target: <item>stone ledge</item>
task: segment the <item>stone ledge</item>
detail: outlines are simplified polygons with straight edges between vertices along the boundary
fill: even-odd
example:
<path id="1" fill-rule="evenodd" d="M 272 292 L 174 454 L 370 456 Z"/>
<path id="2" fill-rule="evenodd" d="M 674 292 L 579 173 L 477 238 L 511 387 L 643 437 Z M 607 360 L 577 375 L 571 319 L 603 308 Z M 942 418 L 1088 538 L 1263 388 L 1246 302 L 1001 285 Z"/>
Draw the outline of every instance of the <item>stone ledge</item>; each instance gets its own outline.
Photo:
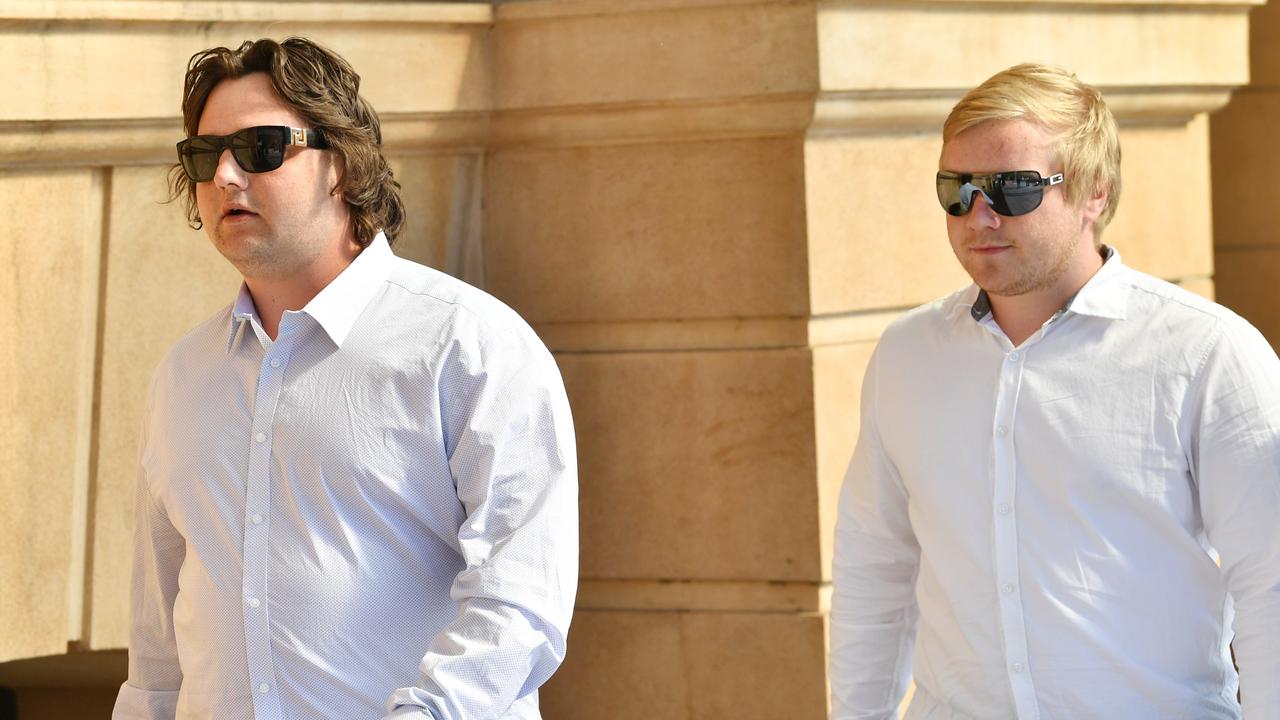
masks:
<path id="1" fill-rule="evenodd" d="M 680 579 L 662 580 L 606 580 L 583 578 L 579 584 L 576 606 L 578 610 L 700 611 L 713 612 L 805 612 L 826 613 L 830 610 L 831 588 L 829 583 L 804 582 L 730 581 L 704 581 Z"/>
<path id="2" fill-rule="evenodd" d="M 814 102 L 811 95 L 789 95 L 662 103 L 644 103 L 490 112 L 484 111 L 384 113 L 382 117 L 386 150 L 395 155 L 434 153 L 470 149 L 516 150 L 779 136 L 806 132 L 812 137 L 910 132 L 936 132 L 961 93 L 955 90 L 897 92 L 825 92 Z M 179 118 L 0 121 L 0 169 L 26 166 L 65 167 L 166 164 L 172 161 L 172 144 L 183 135 Z M 1198 114 L 1216 111 L 1228 103 L 1233 89 L 1227 87 L 1103 89 L 1123 125 L 1185 124 Z"/>
<path id="3" fill-rule="evenodd" d="M 0 20 L 54 23 L 73 22 L 101 23 L 134 22 L 189 24 L 252 22 L 373 23 L 488 24 L 493 20 L 492 5 L 487 2 L 391 2 L 387 1 L 349 2 L 227 2 L 219 0 L 118 0 L 104 3 L 99 0 L 6 0 L 0 7 Z"/>
<path id="4" fill-rule="evenodd" d="M 800 318 L 728 318 L 603 322 L 554 322 L 534 323 L 535 331 L 556 354 L 578 353 L 731 351 L 818 347 L 876 340 L 887 325 L 900 315 L 906 307 Z"/>
<path id="5" fill-rule="evenodd" d="M 0 170 L 28 166 L 57 167 L 116 166 L 169 164 L 175 162 L 174 144 L 184 136 L 180 118 L 166 118 L 60 120 L 48 121 L 0 121 Z M 462 150 L 484 146 L 489 113 L 479 112 L 429 113 L 382 113 L 381 117 L 386 153 L 397 156 Z"/>
<path id="6" fill-rule="evenodd" d="M 953 6 L 1006 8 L 1011 5 L 1069 7 L 1084 9 L 1115 8 L 1150 8 L 1154 6 L 1181 8 L 1249 7 L 1263 4 L 1267 0 L 815 0 L 506 0 L 498 0 L 494 13 L 498 22 L 517 22 L 588 16 L 628 15 L 699 8 L 763 5 L 812 5 L 827 6 L 848 5 L 905 7 Z"/>
<path id="7" fill-rule="evenodd" d="M 824 92 L 818 98 L 810 131 L 811 136 L 890 131 L 913 132 L 926 131 L 940 133 L 942 123 L 964 91 L 951 89 L 932 90 L 844 92 Z M 1215 111 L 1225 106 L 1230 99 L 1234 86 L 1173 87 L 1108 87 L 1103 84 L 1100 88 L 1120 125 L 1185 124 L 1198 114 Z"/>

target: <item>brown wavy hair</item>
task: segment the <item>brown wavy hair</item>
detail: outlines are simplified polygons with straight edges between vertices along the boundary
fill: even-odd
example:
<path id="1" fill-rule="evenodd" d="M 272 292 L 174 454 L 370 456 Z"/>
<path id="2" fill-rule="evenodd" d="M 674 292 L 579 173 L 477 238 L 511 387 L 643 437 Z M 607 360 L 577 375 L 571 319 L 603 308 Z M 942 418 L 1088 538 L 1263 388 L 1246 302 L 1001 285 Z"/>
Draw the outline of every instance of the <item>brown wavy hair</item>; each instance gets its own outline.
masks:
<path id="1" fill-rule="evenodd" d="M 194 54 L 187 65 L 182 105 L 184 126 L 187 137 L 195 136 L 208 96 L 219 82 L 260 72 L 267 74 L 278 95 L 314 128 L 319 130 L 341 160 L 340 177 L 332 192 L 341 194 L 351 213 L 356 239 L 362 247 L 367 246 L 381 229 L 393 244 L 405 220 L 405 211 L 400 198 L 400 186 L 381 152 L 381 124 L 375 110 L 359 93 L 360 78 L 348 62 L 339 55 L 305 38 L 291 37 L 279 42 L 269 39 L 243 42 L 235 51 L 221 46 Z M 170 201 L 183 198 L 188 222 L 195 229 L 202 227 L 195 196 L 195 183 L 188 178 L 179 163 L 169 170 Z"/>

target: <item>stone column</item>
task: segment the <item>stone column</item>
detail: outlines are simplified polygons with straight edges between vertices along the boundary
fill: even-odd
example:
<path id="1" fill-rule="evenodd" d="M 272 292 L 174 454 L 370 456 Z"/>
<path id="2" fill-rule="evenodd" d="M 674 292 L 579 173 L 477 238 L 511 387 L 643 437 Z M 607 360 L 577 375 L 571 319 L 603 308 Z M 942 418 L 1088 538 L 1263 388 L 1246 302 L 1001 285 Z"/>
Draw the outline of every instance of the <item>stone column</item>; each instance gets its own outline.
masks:
<path id="1" fill-rule="evenodd" d="M 950 251 L 933 190 L 942 119 L 964 91 L 1002 68 L 1025 60 L 1061 64 L 1104 90 L 1123 124 L 1125 190 L 1118 216 L 1106 235 L 1131 265 L 1212 295 L 1207 114 L 1226 103 L 1231 89 L 1246 82 L 1247 7 L 1215 2 L 871 2 L 531 0 L 496 7 L 494 42 L 495 104 L 486 170 L 485 254 L 488 288 L 522 310 L 556 352 L 568 384 L 580 433 L 582 470 L 582 580 L 567 664 L 543 693 L 546 716 L 557 720 L 765 718 L 814 719 L 826 717 L 825 637 L 836 494 L 857 433 L 858 388 L 866 361 L 882 328 L 904 309 L 943 294 L 967 282 Z"/>
<path id="2" fill-rule="evenodd" d="M 1280 145 L 1277 141 L 1277 130 L 1280 126 L 1280 6 L 1273 1 L 1251 13 L 1249 47 L 1251 82 L 1235 93 L 1229 105 L 1211 119 L 1211 161 L 1213 184 L 1214 257 L 1219 301 L 1244 316 L 1264 333 L 1274 348 L 1280 349 L 1280 248 L 1280 192 L 1272 181 L 1280 162 Z"/>

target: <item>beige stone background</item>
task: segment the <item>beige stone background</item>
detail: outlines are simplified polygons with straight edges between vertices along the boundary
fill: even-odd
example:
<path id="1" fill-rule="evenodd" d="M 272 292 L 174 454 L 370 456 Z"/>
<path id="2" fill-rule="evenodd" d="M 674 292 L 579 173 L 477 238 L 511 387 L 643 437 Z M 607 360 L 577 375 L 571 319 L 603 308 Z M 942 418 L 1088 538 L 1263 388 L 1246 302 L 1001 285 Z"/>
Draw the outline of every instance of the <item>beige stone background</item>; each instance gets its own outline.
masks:
<path id="1" fill-rule="evenodd" d="M 0 0 L 0 259 L 0 392 L 0 685 L 14 689 L 20 718 L 106 717 L 124 668 L 134 452 L 141 403 L 150 371 L 173 340 L 233 297 L 238 277 L 164 198 L 163 177 L 181 133 L 178 102 L 185 61 L 196 50 L 262 36 L 309 35 L 351 59 L 383 118 L 386 142 L 411 215 L 399 252 L 483 286 L 527 317 L 558 356 L 581 437 L 582 580 L 567 662 L 542 693 L 547 720 L 819 719 L 826 716 L 825 635 L 835 495 L 857 432 L 858 383 L 880 330 L 900 312 L 965 282 L 949 251 L 932 187 L 942 119 L 963 91 L 1005 66 L 1031 60 L 1062 64 L 1103 89 L 1122 122 L 1125 191 L 1107 237 L 1130 264 L 1226 302 L 1280 343 L 1280 192 L 1274 180 L 1280 161 L 1280 9 L 1257 0 L 526 0 L 515 2 L 172 0 Z"/>

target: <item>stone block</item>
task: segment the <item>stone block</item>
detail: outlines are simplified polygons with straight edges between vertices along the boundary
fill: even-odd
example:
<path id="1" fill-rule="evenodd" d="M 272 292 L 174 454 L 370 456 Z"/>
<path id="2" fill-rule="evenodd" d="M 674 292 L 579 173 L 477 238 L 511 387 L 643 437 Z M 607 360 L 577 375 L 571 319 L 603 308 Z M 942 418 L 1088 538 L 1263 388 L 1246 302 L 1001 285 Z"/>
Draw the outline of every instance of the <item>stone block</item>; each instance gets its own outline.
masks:
<path id="1" fill-rule="evenodd" d="M 9 99 L 0 108 L 0 120 L 33 119 L 50 120 L 83 119 L 87 112 L 100 119 L 179 116 L 180 92 L 188 58 L 195 52 L 220 45 L 234 48 L 247 39 L 303 34 L 341 53 L 365 79 L 361 90 L 380 112 L 477 110 L 490 106 L 491 76 L 486 45 L 487 12 L 463 22 L 435 22 L 431 14 L 406 6 L 363 18 L 357 5 L 343 16 L 325 18 L 320 4 L 310 4 L 311 13 L 292 10 L 288 4 L 262 2 L 220 3 L 225 22 L 201 22 L 160 3 L 125 21 L 59 21 L 57 13 L 36 8 L 7 29 L 0 44 L 0 67 L 20 67 L 25 70 L 10 77 Z M 431 4 L 442 21 L 452 18 L 446 3 Z M 129 93 L 118 92 L 121 78 L 129 79 Z M 102 15 L 124 10 L 103 7 Z"/>
<path id="2" fill-rule="evenodd" d="M 814 409 L 816 430 L 816 481 L 819 500 L 819 534 L 822 577 L 825 582 L 830 580 L 833 546 L 840 489 L 860 431 L 861 388 L 867 365 L 875 345 L 874 340 L 814 348 L 813 356 Z"/>
<path id="3" fill-rule="evenodd" d="M 1280 289 L 1280 247 L 1268 248 L 1218 248 L 1215 254 L 1217 301 L 1238 313 L 1259 329 L 1280 354 Z"/>
<path id="4" fill-rule="evenodd" d="M 1211 185 L 1205 162 L 1209 154 L 1207 117 L 1202 115 L 1185 125 L 1124 126 L 1121 131 L 1123 188 L 1116 214 L 1101 240 L 1118 248 L 1127 265 L 1168 280 L 1211 276 L 1213 232 L 1211 210 Z"/>
<path id="5" fill-rule="evenodd" d="M 825 649 L 826 623 L 821 615 L 809 613 L 579 612 L 574 617 L 565 664 L 540 693 L 544 716 L 561 720 L 721 720 L 728 717 L 749 720 L 819 720 L 826 717 Z"/>
<path id="6" fill-rule="evenodd" d="M 389 161 L 397 179 L 401 184 L 401 196 L 405 206 L 407 219 L 394 249 L 399 256 L 465 278 L 469 263 L 479 269 L 481 232 L 478 206 L 482 176 L 481 159 L 474 154 L 432 154 L 390 157 Z M 482 281 L 482 276 L 467 279 Z"/>
<path id="7" fill-rule="evenodd" d="M 1276 43 L 1280 35 L 1280 6 L 1273 1 L 1251 9 L 1249 20 L 1250 26 L 1249 55 L 1250 59 L 1250 83 L 1253 88 L 1280 89 L 1280 43 Z"/>
<path id="8" fill-rule="evenodd" d="M 1267 180 L 1280 162 L 1280 148 L 1275 141 L 1275 129 L 1280 121 L 1280 90 L 1249 87 L 1237 91 L 1228 105 L 1210 118 L 1213 222 L 1215 244 L 1221 248 L 1255 248 L 1280 246 L 1280 207 L 1274 186 Z M 1275 33 L 1280 38 L 1280 26 Z"/>
<path id="9" fill-rule="evenodd" d="M 618 105 L 640 102 L 699 100 L 707 98 L 815 91 L 817 87 L 814 7 L 805 3 L 586 3 L 540 2 L 498 5 L 493 40 L 496 107 L 502 109 L 589 104 Z"/>
<path id="10" fill-rule="evenodd" d="M 486 159 L 484 255 L 487 288 L 534 322 L 601 321 L 804 315 L 807 311 L 803 157 L 801 139 L 784 137 L 742 140 L 630 145 L 494 153 Z"/>
<path id="11" fill-rule="evenodd" d="M 809 271 L 812 314 L 817 315 L 876 309 L 912 307 L 947 293 L 970 282 L 951 251 L 947 237 L 944 214 L 937 201 L 934 183 L 941 146 L 940 121 L 938 134 L 851 134 L 808 139 L 805 149 L 806 181 L 809 239 Z"/>
<path id="12" fill-rule="evenodd" d="M 0 221 L 0 256 L 6 269 L 0 283 L 0 333 L 5 339 L 0 357 L 0 386 L 4 410 L 0 415 L 0 524 L 6 540 L 0 544 L 0 661 L 63 652 L 79 631 L 83 574 L 83 544 L 92 430 L 101 248 L 102 192 L 101 173 L 91 170 L 52 170 L 0 172 L 0 196 L 7 211 Z"/>
<path id="13" fill-rule="evenodd" d="M 15 693 L 17 704 L 17 718 L 38 718 L 42 720 L 77 720 L 88 717 L 110 717 L 119 688 L 108 689 L 100 688 L 63 687 L 61 688 L 18 688 Z"/>
<path id="14" fill-rule="evenodd" d="M 584 579 L 703 579 L 818 580 L 818 501 L 814 475 L 811 357 L 806 349 L 706 352 L 562 353 L 558 357 L 572 406 L 579 443 L 581 544 L 581 573 Z"/>
<path id="15" fill-rule="evenodd" d="M 1119 87 L 1219 85 L 1244 84 L 1248 79 L 1247 57 L 1241 50 L 1248 42 L 1247 6 L 1229 8 L 1212 2 L 1199 6 L 1170 3 L 1049 3 L 1029 0 L 979 4 L 964 2 L 896 3 L 846 1 L 820 3 L 817 32 L 823 90 L 925 90 L 972 87 L 1001 69 L 1023 62 L 1045 62 L 1069 68 L 1088 83 Z"/>

